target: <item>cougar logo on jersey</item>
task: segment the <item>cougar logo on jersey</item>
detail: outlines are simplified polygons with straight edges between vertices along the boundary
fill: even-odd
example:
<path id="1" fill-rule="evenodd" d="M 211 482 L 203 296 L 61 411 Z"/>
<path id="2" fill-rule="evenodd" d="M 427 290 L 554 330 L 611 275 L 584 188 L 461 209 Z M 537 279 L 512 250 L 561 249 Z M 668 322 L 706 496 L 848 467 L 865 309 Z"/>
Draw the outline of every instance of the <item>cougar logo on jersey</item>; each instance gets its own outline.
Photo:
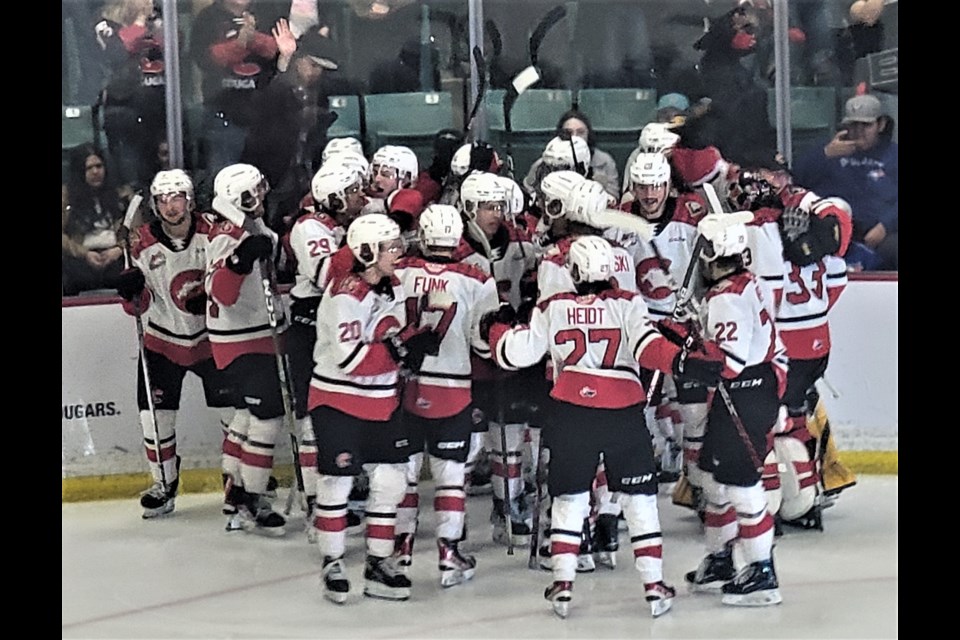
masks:
<path id="1" fill-rule="evenodd" d="M 579 392 L 579 395 L 584 398 L 593 398 L 597 396 L 597 390 L 590 387 L 582 387 Z"/>
<path id="2" fill-rule="evenodd" d="M 148 266 L 151 271 L 161 268 L 166 264 L 166 258 L 165 254 L 161 253 L 155 253 L 150 257 L 150 261 Z"/>
<path id="3" fill-rule="evenodd" d="M 428 399 L 421 397 L 417 397 L 415 402 L 417 407 L 425 410 L 431 408 L 432 404 Z"/>
<path id="4" fill-rule="evenodd" d="M 691 216 L 695 218 L 703 215 L 706 211 L 704 207 L 697 201 L 689 200 L 685 204 Z"/>
<path id="5" fill-rule="evenodd" d="M 190 313 L 186 308 L 185 304 L 189 300 L 197 296 L 203 295 L 203 285 L 204 273 L 200 270 L 186 270 L 179 273 L 172 279 L 170 284 L 171 298 L 176 305 L 178 309 L 186 313 Z"/>

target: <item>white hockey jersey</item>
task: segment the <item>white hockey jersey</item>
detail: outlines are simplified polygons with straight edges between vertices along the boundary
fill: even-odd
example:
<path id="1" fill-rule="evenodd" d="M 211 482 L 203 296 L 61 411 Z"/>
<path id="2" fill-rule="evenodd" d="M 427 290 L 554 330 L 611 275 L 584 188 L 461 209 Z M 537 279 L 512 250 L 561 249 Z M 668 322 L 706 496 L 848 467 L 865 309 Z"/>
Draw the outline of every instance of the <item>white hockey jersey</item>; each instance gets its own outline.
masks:
<path id="1" fill-rule="evenodd" d="M 294 223 L 289 235 L 289 244 L 297 263 L 295 282 L 290 293 L 294 300 L 313 298 L 321 296 L 329 280 L 328 258 L 339 249 L 345 235 L 345 229 L 333 218 L 325 213 L 319 212 L 303 215 Z"/>
<path id="2" fill-rule="evenodd" d="M 146 295 L 143 299 L 145 303 L 141 311 L 144 322 L 144 346 L 151 351 L 161 354 L 180 366 L 190 366 L 211 356 L 205 315 L 195 315 L 186 309 L 185 304 L 188 299 L 204 294 L 204 280 L 210 231 L 215 218 L 207 214 L 194 213 L 192 225 L 187 237 L 182 241 L 171 239 L 164 231 L 159 221 L 140 227 L 140 238 L 131 251 L 132 264 L 144 274 Z M 129 314 L 134 312 L 133 303 L 125 302 L 124 307 Z"/>
<path id="3" fill-rule="evenodd" d="M 640 380 L 640 366 L 670 372 L 673 359 L 680 349 L 660 335 L 648 317 L 642 297 L 635 293 L 614 288 L 595 295 L 580 296 L 572 292 L 561 292 L 546 299 L 535 308 L 529 324 L 511 328 L 496 324 L 491 331 L 490 339 L 494 360 L 505 369 L 523 368 L 539 362 L 546 353 L 550 355 L 554 384 L 550 395 L 557 400 L 587 407 L 617 409 L 644 403 L 646 394 Z"/>
<path id="4" fill-rule="evenodd" d="M 538 296 L 538 304 L 559 293 L 573 291 L 575 286 L 566 264 L 567 256 L 570 246 L 578 236 L 568 236 L 558 241 L 552 246 L 548 247 L 538 270 L 537 278 Z M 626 250 L 618 245 L 611 243 L 614 258 L 613 271 L 613 277 L 616 281 L 619 288 L 624 291 L 637 292 L 637 276 L 632 258 Z"/>
<path id="5" fill-rule="evenodd" d="M 848 283 L 846 263 L 843 259 L 835 256 L 826 256 L 814 263 L 800 268 L 788 261 L 784 262 L 786 273 L 786 287 L 776 319 L 787 354 L 792 359 L 814 359 L 823 357 L 829 354 L 831 346 L 828 318 L 828 314 Z"/>
<path id="6" fill-rule="evenodd" d="M 489 345 L 479 336 L 479 323 L 482 315 L 496 310 L 499 306 L 496 284 L 493 278 L 472 265 L 454 262 L 432 262 L 420 257 L 404 258 L 396 273 L 404 289 L 405 326 L 411 324 L 422 327 L 432 327 L 441 335 L 441 341 L 438 356 L 425 356 L 420 373 L 407 380 L 404 391 L 404 407 L 408 412 L 427 418 L 443 418 L 457 414 L 469 405 L 471 400 L 471 352 L 476 352 L 481 357 L 489 358 Z M 430 300 L 439 297 L 447 299 L 440 305 L 431 307 Z"/>
<path id="7" fill-rule="evenodd" d="M 218 368 L 224 368 L 238 356 L 251 353 L 275 354 L 270 317 L 275 317 L 276 332 L 282 333 L 287 327 L 287 316 L 282 298 L 274 294 L 276 286 L 268 286 L 264 279 L 268 274 L 262 272 L 262 265 L 255 265 L 250 275 L 239 275 L 227 268 L 226 262 L 240 244 L 251 233 L 220 217 L 211 232 L 207 256 L 206 289 L 208 294 L 207 323 L 214 358 Z M 277 237 L 259 218 L 252 221 L 256 232 L 270 237 L 276 251 Z"/>
<path id="8" fill-rule="evenodd" d="M 403 288 L 395 277 L 391 282 L 392 296 L 377 292 L 357 274 L 349 272 L 332 279 L 322 297 L 317 312 L 317 337 L 313 356 L 315 364 L 307 403 L 311 410 L 319 406 L 328 406 L 360 419 L 384 422 L 388 420 L 399 405 L 399 369 L 383 341 L 404 326 L 405 313 Z"/>

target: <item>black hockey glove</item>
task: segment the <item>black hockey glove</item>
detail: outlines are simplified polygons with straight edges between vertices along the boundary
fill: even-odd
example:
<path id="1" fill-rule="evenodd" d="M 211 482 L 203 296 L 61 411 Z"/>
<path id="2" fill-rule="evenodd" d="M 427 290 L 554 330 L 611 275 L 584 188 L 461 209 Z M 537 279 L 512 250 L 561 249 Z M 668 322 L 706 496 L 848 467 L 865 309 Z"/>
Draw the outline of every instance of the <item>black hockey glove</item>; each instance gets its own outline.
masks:
<path id="1" fill-rule="evenodd" d="M 143 272 L 137 268 L 130 268 L 121 272 L 117 279 L 116 287 L 119 295 L 124 299 L 128 301 L 132 301 L 141 295 L 145 287 L 145 278 Z"/>
<path id="2" fill-rule="evenodd" d="M 479 332 L 480 336 L 485 342 L 489 342 L 489 336 L 492 326 L 497 323 L 511 325 L 515 324 L 517 317 L 517 313 L 509 303 L 503 303 L 496 311 L 492 311 L 485 314 L 481 317 L 479 324 Z"/>
<path id="3" fill-rule="evenodd" d="M 262 235 L 251 235 L 242 241 L 227 260 L 226 265 L 230 270 L 240 275 L 247 275 L 251 273 L 254 265 L 257 261 L 270 258 L 273 253 L 273 243 L 269 237 Z"/>
<path id="4" fill-rule="evenodd" d="M 439 184 L 443 183 L 450 171 L 452 159 L 456 152 L 463 143 L 463 134 L 459 130 L 451 129 L 445 129 L 438 132 L 434 140 L 434 156 L 431 165 L 428 170 L 430 177 Z"/>
<path id="5" fill-rule="evenodd" d="M 685 345 L 690 349 L 698 349 L 701 341 L 688 322 L 681 322 L 671 319 L 664 319 L 657 322 L 657 327 L 660 333 L 672 343 L 681 346 Z"/>
<path id="6" fill-rule="evenodd" d="M 419 373 L 424 359 L 428 355 L 436 356 L 439 352 L 441 337 L 435 329 L 421 329 L 408 327 L 385 342 L 387 347 L 395 361 L 404 369 L 413 374 Z"/>
<path id="7" fill-rule="evenodd" d="M 672 363 L 673 375 L 679 380 L 692 380 L 709 387 L 716 387 L 722 379 L 723 363 L 723 355 L 719 348 L 714 343 L 706 342 L 704 350 L 690 350 L 685 348 L 681 350 Z"/>
<path id="8" fill-rule="evenodd" d="M 834 216 L 819 217 L 815 214 L 809 214 L 809 229 L 791 241 L 785 239 L 784 246 L 784 257 L 797 266 L 805 266 L 815 263 L 825 256 L 835 253 L 840 248 L 840 229 L 838 221 Z"/>
<path id="9" fill-rule="evenodd" d="M 200 293 L 187 298 L 184 302 L 184 308 L 188 313 L 199 316 L 205 316 L 207 304 L 207 297 L 205 293 Z"/>

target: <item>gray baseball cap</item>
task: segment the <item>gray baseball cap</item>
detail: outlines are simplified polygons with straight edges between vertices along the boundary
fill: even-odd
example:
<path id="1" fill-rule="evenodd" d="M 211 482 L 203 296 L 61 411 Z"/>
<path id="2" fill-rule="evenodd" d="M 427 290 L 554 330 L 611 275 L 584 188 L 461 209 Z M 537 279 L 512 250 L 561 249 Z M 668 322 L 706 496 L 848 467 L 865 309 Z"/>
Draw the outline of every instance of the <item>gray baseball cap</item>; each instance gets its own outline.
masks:
<path id="1" fill-rule="evenodd" d="M 867 94 L 854 96 L 846 101 L 845 106 L 844 118 L 841 123 L 845 124 L 853 122 L 872 123 L 876 121 L 882 114 L 882 106 L 880 101 L 877 97 Z"/>

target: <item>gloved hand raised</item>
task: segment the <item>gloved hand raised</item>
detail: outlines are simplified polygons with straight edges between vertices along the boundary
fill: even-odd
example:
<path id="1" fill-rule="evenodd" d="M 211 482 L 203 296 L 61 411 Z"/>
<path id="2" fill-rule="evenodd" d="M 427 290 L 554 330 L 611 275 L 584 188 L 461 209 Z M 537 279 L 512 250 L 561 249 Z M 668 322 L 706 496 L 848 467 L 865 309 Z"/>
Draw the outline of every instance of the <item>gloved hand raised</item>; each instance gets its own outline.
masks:
<path id="1" fill-rule="evenodd" d="M 480 336 L 485 342 L 489 342 L 489 336 L 492 326 L 497 323 L 511 325 L 515 324 L 518 315 L 510 303 L 502 303 L 498 309 L 487 313 L 482 316 L 479 323 L 479 332 Z"/>
<path id="2" fill-rule="evenodd" d="M 128 268 L 120 273 L 117 280 L 116 287 L 119 295 L 124 299 L 128 301 L 132 301 L 141 295 L 145 287 L 145 278 L 143 272 L 137 268 Z"/>
<path id="3" fill-rule="evenodd" d="M 252 272 L 253 266 L 258 260 L 271 258 L 273 251 L 273 243 L 269 237 L 262 235 L 251 235 L 242 241 L 231 256 L 226 260 L 226 266 L 232 271 L 240 275 L 246 275 Z"/>

